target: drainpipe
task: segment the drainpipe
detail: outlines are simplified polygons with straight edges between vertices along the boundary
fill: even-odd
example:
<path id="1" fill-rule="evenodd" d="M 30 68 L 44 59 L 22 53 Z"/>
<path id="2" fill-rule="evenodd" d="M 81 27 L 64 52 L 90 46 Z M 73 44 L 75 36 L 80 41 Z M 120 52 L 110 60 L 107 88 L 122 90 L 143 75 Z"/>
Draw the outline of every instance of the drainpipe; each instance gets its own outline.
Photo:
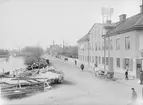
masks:
<path id="1" fill-rule="evenodd" d="M 106 39 L 104 35 L 104 71 L 106 71 Z"/>
<path id="2" fill-rule="evenodd" d="M 89 38 L 88 40 L 88 65 L 90 68 L 90 61 L 89 60 L 90 52 L 89 49 L 90 51 L 89 46 L 90 46 L 89 43 Z"/>
<path id="3" fill-rule="evenodd" d="M 106 69 L 106 48 L 105 43 L 106 45 L 106 40 L 105 35 L 102 35 L 102 37 L 104 40 L 104 72 Z"/>
<path id="4" fill-rule="evenodd" d="M 110 40 L 109 36 L 107 36 L 108 40 L 108 71 L 110 71 L 110 62 L 111 64 L 110 59 L 111 61 L 110 56 Z"/>

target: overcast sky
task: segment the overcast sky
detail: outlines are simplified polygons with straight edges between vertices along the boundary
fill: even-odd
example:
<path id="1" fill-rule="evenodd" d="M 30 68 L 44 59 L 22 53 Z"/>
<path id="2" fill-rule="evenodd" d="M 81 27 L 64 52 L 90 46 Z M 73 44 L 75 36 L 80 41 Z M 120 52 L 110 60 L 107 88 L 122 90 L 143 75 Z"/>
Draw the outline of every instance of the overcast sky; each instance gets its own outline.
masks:
<path id="1" fill-rule="evenodd" d="M 0 8 L 0 37 L 1 35 L 0 42 L 0 48 L 8 48 L 23 47 L 29 45 L 31 45 L 30 46 L 39 44 L 41 46 L 45 48 L 52 43 L 53 39 L 57 44 L 62 44 L 63 40 L 64 40 L 66 44 L 73 45 L 75 45 L 77 40 L 86 34 L 90 29 L 93 25 L 95 23 L 101 23 L 102 21 L 101 11 L 101 7 L 108 6 L 114 8 L 114 12 L 112 17 L 112 21 L 115 22 L 119 20 L 119 15 L 123 14 L 127 14 L 127 17 L 129 17 L 136 14 L 140 12 L 139 4 L 140 5 L 141 4 L 141 0 L 0 0 L 1 1 Z"/>

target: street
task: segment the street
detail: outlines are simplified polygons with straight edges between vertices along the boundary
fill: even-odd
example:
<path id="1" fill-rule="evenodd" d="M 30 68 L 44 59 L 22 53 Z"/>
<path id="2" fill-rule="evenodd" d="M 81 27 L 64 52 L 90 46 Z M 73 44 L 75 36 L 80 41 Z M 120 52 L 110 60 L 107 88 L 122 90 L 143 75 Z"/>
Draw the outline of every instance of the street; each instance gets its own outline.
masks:
<path id="1" fill-rule="evenodd" d="M 52 61 L 57 70 L 62 71 L 64 72 L 65 76 L 65 82 L 62 84 L 54 86 L 53 89 L 49 90 L 46 92 L 37 94 L 30 97 L 25 98 L 18 100 L 9 101 L 7 104 L 11 104 L 15 105 L 20 103 L 22 105 L 22 104 L 33 105 L 39 105 L 43 104 L 50 105 L 128 105 L 126 104 L 130 103 L 131 91 L 131 87 L 127 85 L 119 83 L 115 81 L 105 81 L 104 79 L 100 79 L 96 77 L 91 73 L 86 70 L 83 72 L 76 66 L 75 65 L 68 62 L 64 62 L 64 61 L 53 58 Z M 139 91 L 137 91 L 139 94 L 140 90 L 141 89 L 136 89 Z"/>

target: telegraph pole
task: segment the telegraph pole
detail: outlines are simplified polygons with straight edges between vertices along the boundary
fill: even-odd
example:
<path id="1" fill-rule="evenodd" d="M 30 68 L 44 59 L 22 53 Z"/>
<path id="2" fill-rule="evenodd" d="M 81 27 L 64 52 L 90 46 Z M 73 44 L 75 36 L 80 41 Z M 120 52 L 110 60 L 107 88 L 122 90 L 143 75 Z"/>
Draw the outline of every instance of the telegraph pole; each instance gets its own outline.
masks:
<path id="1" fill-rule="evenodd" d="M 64 53 L 64 39 L 63 41 L 63 55 Z"/>

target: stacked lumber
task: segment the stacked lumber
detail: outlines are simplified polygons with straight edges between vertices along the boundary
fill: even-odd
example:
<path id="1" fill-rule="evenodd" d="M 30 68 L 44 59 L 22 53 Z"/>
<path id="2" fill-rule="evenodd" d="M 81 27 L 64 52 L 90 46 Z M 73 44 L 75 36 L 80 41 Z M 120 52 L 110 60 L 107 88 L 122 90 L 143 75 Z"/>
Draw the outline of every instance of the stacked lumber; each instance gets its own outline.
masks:
<path id="1" fill-rule="evenodd" d="M 58 71 L 56 71 L 54 67 L 50 67 L 45 69 L 40 69 L 40 70 L 38 69 L 29 71 L 25 71 L 14 77 L 8 78 L 2 78 L 0 82 L 0 88 L 1 86 L 3 96 L 8 98 L 17 97 L 19 96 L 28 94 L 39 91 L 43 91 L 46 89 L 44 88 L 49 88 L 50 86 L 50 85 L 58 83 L 62 83 L 64 79 L 64 74 L 62 72 Z"/>

